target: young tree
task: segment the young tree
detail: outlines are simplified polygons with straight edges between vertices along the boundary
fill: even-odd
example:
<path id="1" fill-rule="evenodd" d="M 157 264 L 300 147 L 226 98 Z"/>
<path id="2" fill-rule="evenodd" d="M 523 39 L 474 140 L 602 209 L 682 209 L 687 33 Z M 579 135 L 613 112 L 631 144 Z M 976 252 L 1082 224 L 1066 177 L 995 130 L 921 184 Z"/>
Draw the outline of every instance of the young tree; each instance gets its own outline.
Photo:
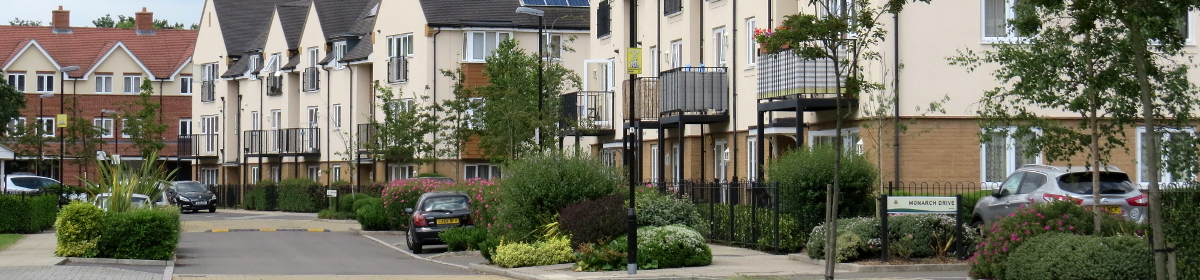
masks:
<path id="1" fill-rule="evenodd" d="M 544 140 L 547 135 L 553 136 L 558 135 L 558 124 L 561 107 L 559 100 L 561 93 L 571 88 L 580 88 L 581 81 L 578 75 L 553 60 L 545 61 L 542 80 L 543 88 L 539 94 L 537 68 L 542 67 L 536 54 L 530 54 L 517 46 L 517 41 L 511 39 L 501 42 L 488 59 L 484 73 L 489 79 L 489 84 L 476 89 L 485 104 L 479 109 L 482 126 L 477 128 L 481 145 L 487 158 L 500 162 L 518 157 L 526 151 L 554 147 L 554 141 L 538 141 L 537 133 Z M 542 107 L 539 111 L 539 95 L 542 103 Z"/>
<path id="2" fill-rule="evenodd" d="M 26 107 L 26 103 L 25 94 L 17 90 L 16 88 L 9 84 L 5 77 L 4 72 L 0 71 L 0 104 L 5 104 L 4 106 L 0 106 L 0 125 L 5 126 L 11 122 L 11 120 L 21 116 L 20 110 Z"/>
<path id="3" fill-rule="evenodd" d="M 466 77 L 460 68 L 453 71 L 443 70 L 442 74 L 456 81 L 453 85 L 453 98 L 444 100 L 438 107 L 436 111 L 442 113 L 440 126 L 438 134 L 438 155 L 442 157 L 460 157 L 465 150 L 466 144 L 474 136 L 478 134 L 477 125 L 482 122 L 475 113 L 482 107 L 481 99 L 472 99 L 478 95 L 473 88 L 465 87 L 462 82 Z M 455 164 L 455 174 L 461 174 L 461 164 Z"/>
<path id="4" fill-rule="evenodd" d="M 149 79 L 143 80 L 139 97 L 136 101 L 125 104 L 125 111 L 118 115 L 122 118 L 122 133 L 127 134 L 143 158 L 152 154 L 156 154 L 165 148 L 164 134 L 169 125 L 159 122 L 159 111 L 162 105 L 152 99 L 154 89 Z"/>
<path id="5" fill-rule="evenodd" d="M 379 94 L 377 98 L 384 114 L 382 123 L 375 118 L 371 120 L 371 124 L 376 130 L 372 141 L 363 145 L 374 152 L 377 158 L 394 163 L 405 163 L 422 164 L 434 162 L 438 159 L 434 153 L 435 145 L 426 139 L 439 129 L 437 116 L 432 113 L 434 105 L 426 105 L 429 97 L 413 95 L 410 99 L 395 95 L 391 88 L 376 83 L 375 88 Z"/>
<path id="6" fill-rule="evenodd" d="M 106 15 L 97 19 L 92 21 L 93 25 L 100 28 L 112 28 L 131 29 L 136 28 L 136 18 L 131 16 L 118 15 L 116 20 L 113 19 L 110 14 L 106 14 Z M 178 23 L 170 24 L 166 19 L 155 19 L 153 22 L 153 28 L 158 29 L 184 29 L 184 23 Z M 198 29 L 198 24 L 192 24 L 193 29 Z"/>

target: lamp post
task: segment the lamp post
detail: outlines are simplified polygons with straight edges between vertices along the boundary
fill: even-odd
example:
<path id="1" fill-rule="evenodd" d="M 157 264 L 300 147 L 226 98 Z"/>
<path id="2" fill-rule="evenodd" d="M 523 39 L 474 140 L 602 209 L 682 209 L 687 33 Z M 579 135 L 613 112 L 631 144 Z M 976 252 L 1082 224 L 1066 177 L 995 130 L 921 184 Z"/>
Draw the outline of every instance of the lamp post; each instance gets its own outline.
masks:
<path id="1" fill-rule="evenodd" d="M 60 98 L 60 110 L 59 114 L 65 114 L 65 87 L 64 89 L 65 81 L 68 75 L 67 72 L 79 70 L 81 67 L 72 65 L 60 68 L 59 71 L 61 73 L 59 90 Z M 58 179 L 61 183 L 65 178 L 65 136 L 65 130 L 60 138 L 59 173 Z M 65 124 L 60 126 L 65 127 Z"/>
<path id="2" fill-rule="evenodd" d="M 102 109 L 101 112 L 100 116 L 101 122 L 102 120 L 101 125 L 103 125 L 103 120 L 105 120 L 105 115 L 108 114 L 116 114 L 119 112 L 112 110 L 106 109 Z M 114 137 L 116 137 L 115 126 L 115 121 L 111 122 L 113 123 L 112 127 L 108 128 L 108 132 L 114 134 Z M 113 154 L 119 157 L 119 153 L 115 148 Z M 114 142 L 115 147 L 119 148 L 119 144 L 115 141 Z M 101 150 L 103 150 L 103 146 L 102 145 Z"/>
<path id="3" fill-rule="evenodd" d="M 538 54 L 539 58 L 538 75 L 538 117 L 539 123 L 535 130 L 535 136 L 539 149 L 541 148 L 543 140 L 542 133 L 540 130 L 543 119 L 543 99 L 544 91 L 543 72 L 545 60 L 543 43 L 544 39 L 543 31 L 544 27 L 544 11 L 539 9 L 524 7 L 518 7 L 515 12 L 536 16 L 539 18 L 538 33 Z"/>
<path id="4" fill-rule="evenodd" d="M 40 137 L 44 137 L 46 129 L 45 128 L 45 122 L 40 118 L 44 117 L 43 110 L 44 112 L 44 99 L 52 97 L 55 95 L 52 93 L 47 93 L 39 95 L 39 100 L 38 127 L 36 133 L 38 133 Z M 39 158 L 35 174 L 43 175 L 42 170 L 44 162 L 44 144 L 45 142 L 43 138 L 43 141 L 39 141 Z"/>

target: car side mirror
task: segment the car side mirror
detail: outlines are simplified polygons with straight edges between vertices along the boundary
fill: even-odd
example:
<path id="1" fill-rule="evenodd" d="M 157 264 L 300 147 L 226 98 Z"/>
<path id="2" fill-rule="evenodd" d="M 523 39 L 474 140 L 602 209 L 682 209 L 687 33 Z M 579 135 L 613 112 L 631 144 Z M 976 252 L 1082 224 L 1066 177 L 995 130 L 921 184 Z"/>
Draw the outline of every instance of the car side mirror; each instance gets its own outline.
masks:
<path id="1" fill-rule="evenodd" d="M 413 209 L 411 208 L 405 208 L 404 211 L 406 213 L 412 213 L 413 211 Z"/>
<path id="2" fill-rule="evenodd" d="M 1004 188 L 998 186 L 992 189 L 992 196 L 997 198 L 1005 196 L 1004 195 Z"/>

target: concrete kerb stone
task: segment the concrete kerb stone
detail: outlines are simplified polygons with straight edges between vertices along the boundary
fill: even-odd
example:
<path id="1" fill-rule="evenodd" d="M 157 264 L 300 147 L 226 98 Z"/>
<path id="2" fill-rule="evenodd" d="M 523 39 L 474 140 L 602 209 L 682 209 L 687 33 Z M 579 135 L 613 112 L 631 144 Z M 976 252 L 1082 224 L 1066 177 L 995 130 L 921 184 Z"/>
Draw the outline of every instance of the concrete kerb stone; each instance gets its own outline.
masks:
<path id="1" fill-rule="evenodd" d="M 865 265 L 850 263 L 838 263 L 835 268 L 855 272 L 921 272 L 944 271 L 969 271 L 969 265 L 965 263 L 955 264 L 921 264 L 899 265 Z M 792 260 L 799 261 L 816 265 L 825 265 L 825 260 L 821 259 L 812 259 L 804 254 L 789 254 L 788 258 Z"/>
<path id="2" fill-rule="evenodd" d="M 544 280 L 551 279 L 542 276 L 524 273 L 502 268 L 481 264 L 478 263 L 468 264 L 470 270 L 482 273 L 495 275 L 507 277 L 522 280 Z"/>
<path id="3" fill-rule="evenodd" d="M 96 258 L 67 257 L 61 262 L 58 265 L 73 263 L 104 264 L 136 265 L 139 266 L 164 266 L 173 267 L 175 260 L 173 256 L 171 260 L 153 260 L 131 259 Z"/>

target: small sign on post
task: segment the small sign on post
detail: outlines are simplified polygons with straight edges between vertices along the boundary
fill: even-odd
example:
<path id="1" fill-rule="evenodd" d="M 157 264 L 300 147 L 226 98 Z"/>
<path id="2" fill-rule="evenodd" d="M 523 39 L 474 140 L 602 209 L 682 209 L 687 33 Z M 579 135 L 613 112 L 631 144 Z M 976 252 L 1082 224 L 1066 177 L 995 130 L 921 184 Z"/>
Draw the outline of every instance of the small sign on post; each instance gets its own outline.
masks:
<path id="1" fill-rule="evenodd" d="M 627 74 L 642 74 L 642 52 L 641 48 L 629 48 L 627 54 Z"/>
<path id="2" fill-rule="evenodd" d="M 894 196 L 888 198 L 887 213 L 913 213 L 936 214 L 956 214 L 958 209 L 956 197 L 909 196 Z"/>
<path id="3" fill-rule="evenodd" d="M 66 114 L 57 114 L 56 117 L 57 127 L 62 128 L 64 128 L 68 126 L 68 115 Z"/>
<path id="4" fill-rule="evenodd" d="M 332 197 L 330 198 L 338 197 L 338 190 L 334 189 L 328 189 L 326 193 L 327 197 Z"/>

